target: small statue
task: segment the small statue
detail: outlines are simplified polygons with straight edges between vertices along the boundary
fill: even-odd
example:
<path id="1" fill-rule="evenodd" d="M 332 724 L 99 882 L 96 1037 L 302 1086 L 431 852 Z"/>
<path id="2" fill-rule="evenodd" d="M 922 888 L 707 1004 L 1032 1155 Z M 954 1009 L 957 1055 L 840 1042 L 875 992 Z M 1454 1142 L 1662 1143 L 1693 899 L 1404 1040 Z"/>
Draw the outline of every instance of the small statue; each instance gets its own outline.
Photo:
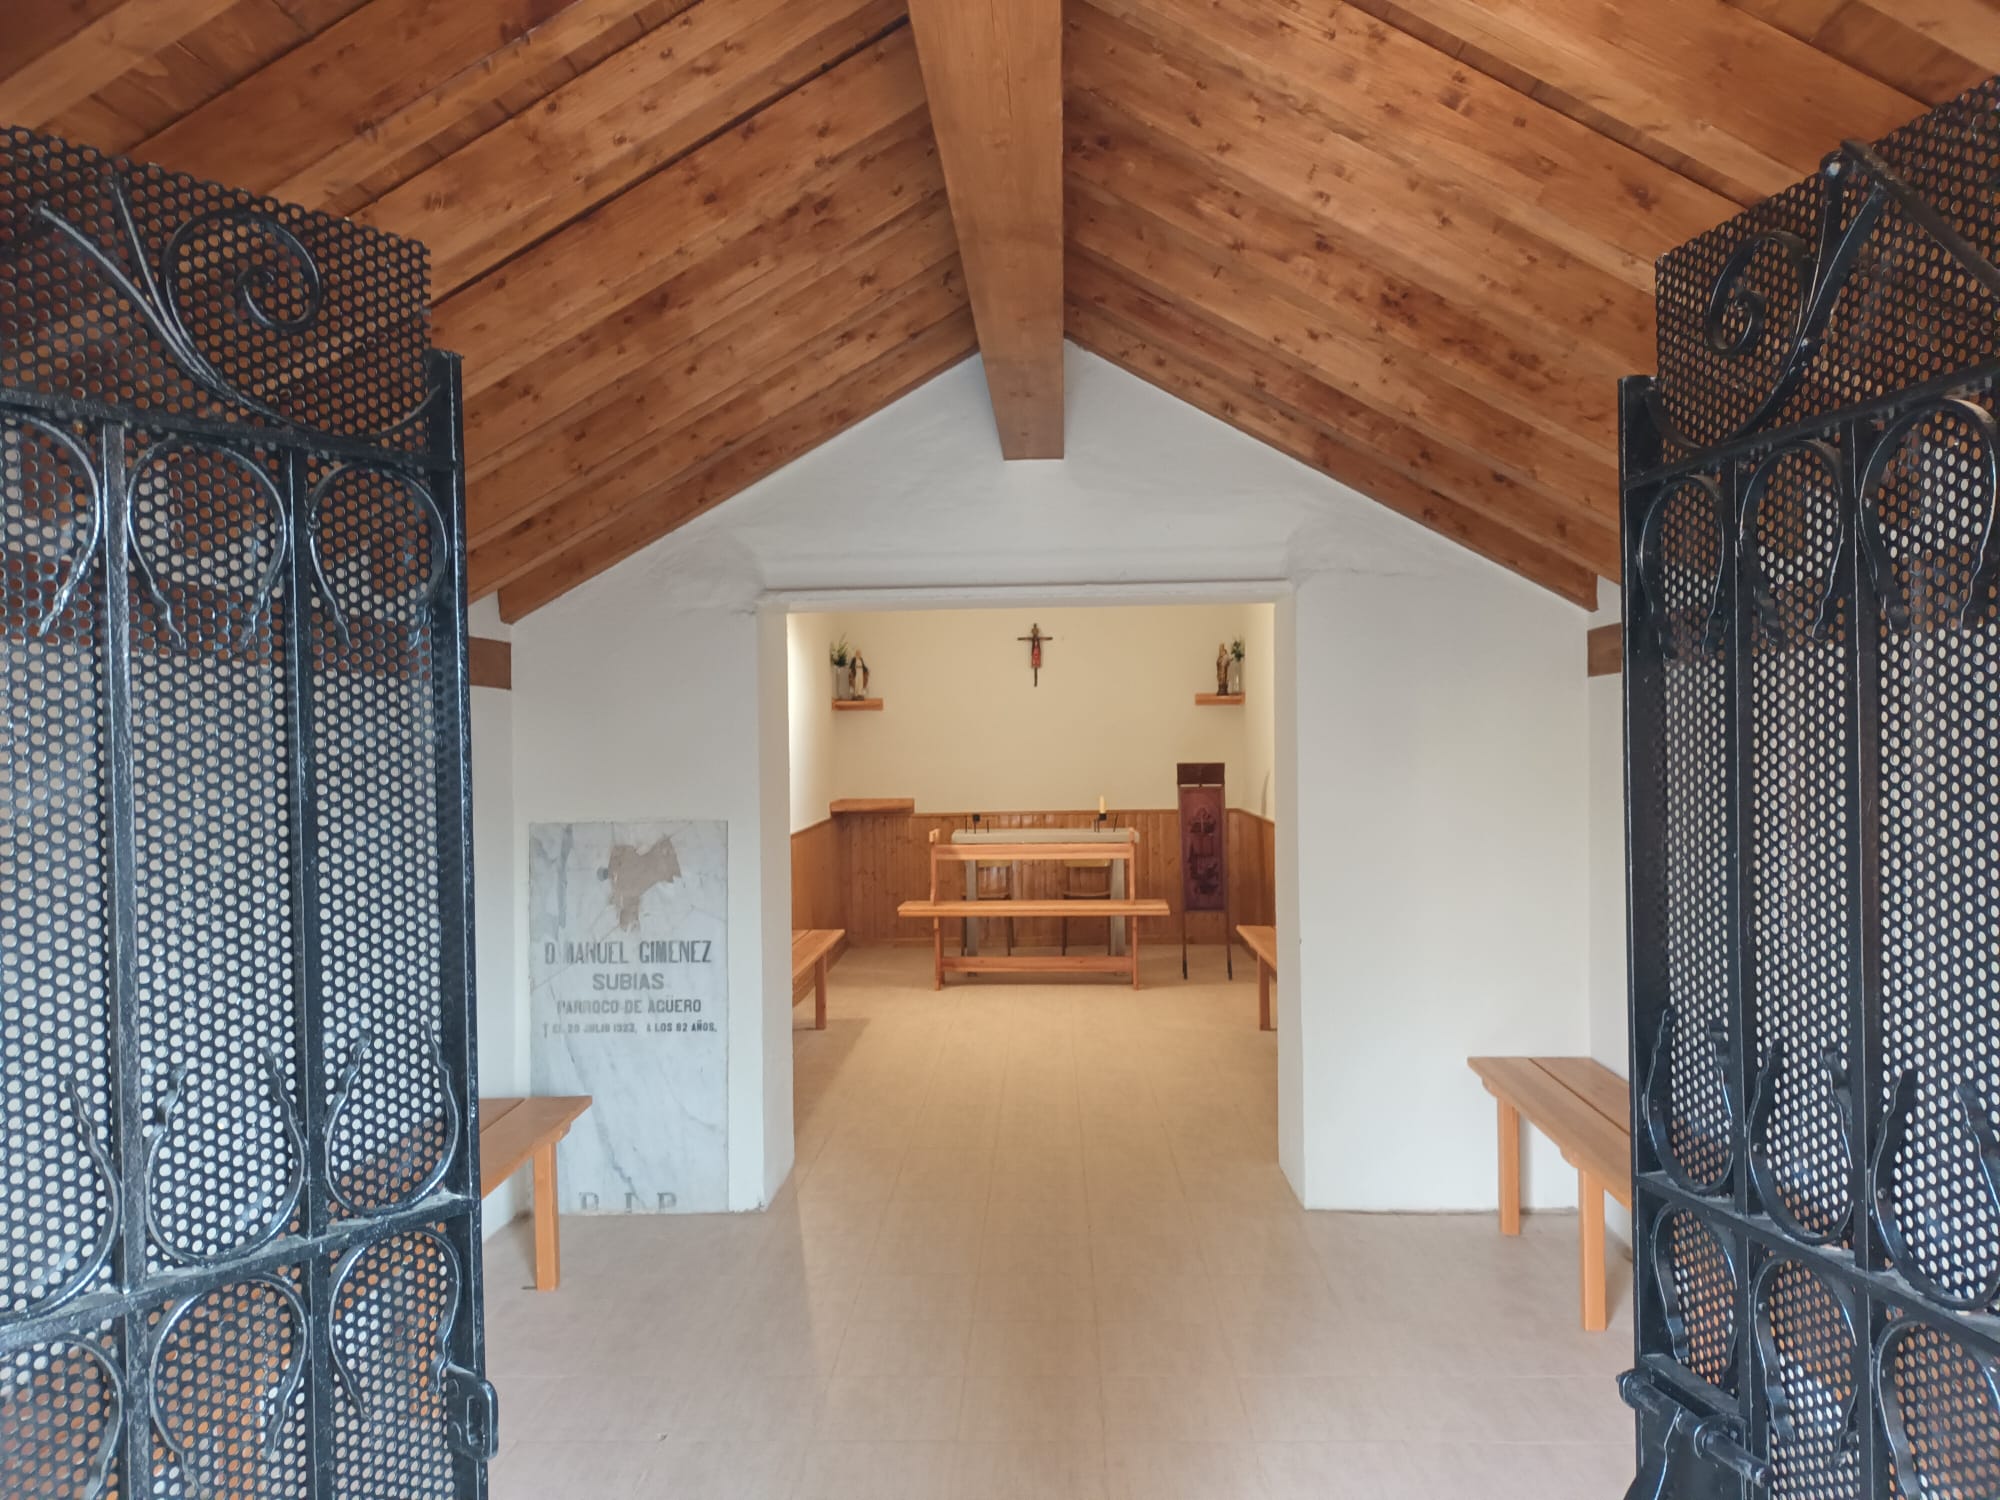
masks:
<path id="1" fill-rule="evenodd" d="M 1216 662 L 1217 681 L 1216 692 L 1218 696 L 1226 696 L 1228 692 L 1228 680 L 1229 654 L 1226 645 L 1219 644 Z"/>
<path id="2" fill-rule="evenodd" d="M 849 686 L 850 696 L 856 699 L 862 699 L 866 697 L 871 674 L 863 656 L 856 650 L 849 665 Z M 858 688 L 856 681 L 858 673 Z"/>

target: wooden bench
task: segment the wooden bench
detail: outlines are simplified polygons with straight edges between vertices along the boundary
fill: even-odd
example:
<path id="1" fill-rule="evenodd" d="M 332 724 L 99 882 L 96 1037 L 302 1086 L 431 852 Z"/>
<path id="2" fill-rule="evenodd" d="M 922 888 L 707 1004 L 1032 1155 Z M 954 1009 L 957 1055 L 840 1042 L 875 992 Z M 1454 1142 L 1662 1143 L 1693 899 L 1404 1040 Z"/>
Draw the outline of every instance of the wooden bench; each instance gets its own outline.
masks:
<path id="1" fill-rule="evenodd" d="M 934 988 L 942 989 L 946 972 L 1052 972 L 1129 974 L 1132 988 L 1140 988 L 1138 919 L 1170 915 L 1169 903 L 1162 898 L 1125 898 L 1092 899 L 930 900 L 905 901 L 898 906 L 899 917 L 933 921 Z M 942 939 L 941 920 L 949 918 L 1013 917 L 1104 917 L 1128 923 L 1127 951 L 1123 954 L 946 955 Z"/>
<path id="2" fill-rule="evenodd" d="M 1271 987 L 1277 971 L 1277 943 L 1275 926 L 1239 925 L 1236 929 L 1238 936 L 1257 961 L 1260 1030 L 1274 1030 L 1271 999 Z"/>
<path id="3" fill-rule="evenodd" d="M 1630 1095 L 1625 1081 L 1592 1059 L 1573 1057 L 1533 1058 L 1474 1057 L 1468 1063 L 1497 1101 L 1500 1232 L 1506 1235 L 1520 1233 L 1521 1119 L 1525 1118 L 1552 1141 L 1578 1173 L 1581 1312 L 1584 1329 L 1602 1332 L 1608 1321 L 1605 1252 L 1605 1193 L 1631 1209 Z"/>
<path id="4" fill-rule="evenodd" d="M 526 1098 L 490 1097 L 479 1100 L 481 1197 L 489 1196 L 523 1165 L 531 1162 L 535 1251 L 535 1284 L 537 1291 L 554 1291 L 560 1284 L 559 1211 L 556 1148 L 575 1120 L 593 1104 L 590 1096 L 555 1096 Z"/>
<path id="5" fill-rule="evenodd" d="M 795 998 L 803 979 L 810 972 L 814 986 L 815 1012 L 814 1029 L 826 1029 L 828 971 L 832 954 L 845 938 L 844 929 L 810 929 L 794 931 L 792 951 L 792 978 Z"/>

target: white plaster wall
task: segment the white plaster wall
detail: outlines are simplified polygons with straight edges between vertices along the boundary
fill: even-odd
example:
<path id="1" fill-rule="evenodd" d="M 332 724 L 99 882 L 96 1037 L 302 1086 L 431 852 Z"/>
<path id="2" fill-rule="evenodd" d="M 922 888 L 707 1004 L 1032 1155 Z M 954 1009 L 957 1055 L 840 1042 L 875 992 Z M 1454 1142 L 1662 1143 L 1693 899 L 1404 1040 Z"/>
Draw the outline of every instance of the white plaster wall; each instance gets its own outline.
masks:
<path id="1" fill-rule="evenodd" d="M 1272 624 L 1272 802 L 1280 816 L 1280 1163 L 1311 1207 L 1488 1208 L 1495 1202 L 1492 1104 L 1464 1063 L 1471 1053 L 1582 1052 L 1592 1046 L 1589 710 L 1582 664 L 1584 614 L 1094 358 L 1069 351 L 1069 458 L 1059 463 L 999 464 L 991 453 L 991 417 L 976 362 L 952 371 L 518 626 L 515 633 L 515 858 L 534 819 L 720 816 L 731 821 L 731 1204 L 766 1202 L 787 1163 L 790 1090 L 788 859 L 780 857 L 794 785 L 784 733 L 773 726 L 789 697 L 773 676 L 802 647 L 758 603 L 844 613 L 893 605 L 1182 602 L 1213 582 L 1223 598 L 1282 598 Z M 1539 1141 L 1531 1152 L 1527 1193 L 1536 1207 L 1573 1201 L 1573 1177 Z"/>
<path id="2" fill-rule="evenodd" d="M 794 615 L 785 618 L 787 657 L 787 702 L 790 829 L 795 832 L 827 817 L 827 805 L 834 798 L 833 743 L 835 714 L 831 706 L 831 689 L 823 630 L 816 616 Z"/>
<path id="3" fill-rule="evenodd" d="M 516 937 L 514 926 L 515 879 L 513 817 L 513 694 L 504 690 L 475 687 L 470 692 L 475 948 L 479 1087 L 482 1095 L 519 1095 L 527 1092 L 526 1034 L 514 991 Z M 489 1235 L 524 1210 L 530 1198 L 523 1172 L 484 1201 L 483 1222 Z M 473 607 L 469 621 L 472 635 L 507 640 L 509 633 L 489 599 Z"/>
<path id="4" fill-rule="evenodd" d="M 1586 1050 L 1586 737 L 1578 611 L 1489 567 L 1432 578 L 1321 574 L 1302 580 L 1296 595 L 1298 996 L 1286 984 L 1283 1014 L 1301 1025 L 1304 1158 L 1292 1182 L 1309 1208 L 1440 1209 L 1489 1207 L 1495 1202 L 1494 1104 L 1465 1063 L 1470 1054 L 1574 1054 Z M 1574 1177 L 1544 1140 L 1533 1135 L 1524 1194 L 1533 1207 L 1574 1205 Z"/>
<path id="5" fill-rule="evenodd" d="M 1629 1070 L 1627 1003 L 1627 931 L 1622 674 L 1586 679 L 1589 749 L 1589 1052 L 1595 1059 L 1624 1078 Z M 1599 610 L 1589 618 L 1588 628 L 1620 621 L 1621 600 L 1617 587 L 1602 587 Z M 1608 1204 L 1608 1229 L 1616 1238 L 1630 1244 L 1630 1215 L 1616 1203 Z"/>
<path id="6" fill-rule="evenodd" d="M 749 608 L 677 608 L 630 571 L 620 571 L 533 614 L 514 628 L 515 839 L 517 935 L 526 929 L 526 839 L 531 823 L 619 819 L 721 819 L 727 821 L 730 898 L 728 1058 L 729 1202 L 734 1210 L 762 1206 L 789 1163 L 790 1131 L 767 1141 L 766 1123 L 790 1111 L 789 1020 L 777 1058 L 766 1064 L 768 1018 L 789 1015 L 789 963 L 769 961 L 782 927 L 787 946 L 789 896 L 789 859 L 766 857 L 785 836 L 786 759 L 783 740 L 784 629 Z M 528 986 L 525 962 L 517 965 L 515 1003 L 525 1018 Z M 762 725 L 777 725 L 775 746 Z"/>
<path id="7" fill-rule="evenodd" d="M 1082 607 L 1026 602 L 1005 607 L 793 615 L 794 669 L 808 679 L 803 694 L 795 675 L 792 694 L 795 797 L 813 784 L 798 762 L 823 752 L 832 766 L 825 797 L 791 811 L 795 828 L 825 815 L 826 797 L 910 796 L 924 812 L 1096 808 L 1100 796 L 1118 808 L 1169 808 L 1176 803 L 1175 763 L 1196 760 L 1224 762 L 1230 805 L 1256 811 L 1268 797 L 1271 750 L 1270 603 L 1208 603 Z M 826 647 L 843 636 L 864 654 L 872 672 L 870 693 L 885 700 L 881 712 L 836 715 L 831 711 Z M 1246 673 L 1260 667 L 1261 676 L 1241 707 L 1198 706 L 1196 693 L 1214 693 L 1216 647 L 1240 638 L 1246 642 Z M 1052 637 L 1037 684 L 1020 640 L 1033 623 Z M 826 719 L 833 720 L 828 744 L 818 742 Z M 817 650 L 796 650 L 802 633 Z"/>

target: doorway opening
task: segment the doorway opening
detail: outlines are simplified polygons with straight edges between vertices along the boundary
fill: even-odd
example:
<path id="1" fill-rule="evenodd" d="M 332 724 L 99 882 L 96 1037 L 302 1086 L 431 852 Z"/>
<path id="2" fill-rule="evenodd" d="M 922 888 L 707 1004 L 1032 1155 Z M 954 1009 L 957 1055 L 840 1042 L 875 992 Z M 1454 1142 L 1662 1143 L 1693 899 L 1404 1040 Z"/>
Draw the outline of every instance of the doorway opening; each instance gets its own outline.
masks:
<path id="1" fill-rule="evenodd" d="M 1023 599 L 1003 607 L 797 611 L 787 617 L 793 931 L 831 954 L 822 1027 L 811 965 L 798 974 L 794 1020 L 795 1189 L 805 1198 L 885 1192 L 908 1199 L 981 1184 L 1006 1216 L 1024 1194 L 1088 1212 L 1093 1193 L 1170 1198 L 1228 1176 L 1230 1193 L 1290 1194 L 1277 1167 L 1277 1036 L 1260 1019 L 1258 959 L 1238 934 L 1276 925 L 1276 609 L 1269 601 L 1066 605 Z M 944 906 L 976 900 L 993 915 L 922 917 L 904 909 L 934 893 Z M 1105 913 L 1122 901 L 1159 904 L 1155 914 L 1126 918 Z M 1182 782 L 1203 782 L 1183 813 Z"/>

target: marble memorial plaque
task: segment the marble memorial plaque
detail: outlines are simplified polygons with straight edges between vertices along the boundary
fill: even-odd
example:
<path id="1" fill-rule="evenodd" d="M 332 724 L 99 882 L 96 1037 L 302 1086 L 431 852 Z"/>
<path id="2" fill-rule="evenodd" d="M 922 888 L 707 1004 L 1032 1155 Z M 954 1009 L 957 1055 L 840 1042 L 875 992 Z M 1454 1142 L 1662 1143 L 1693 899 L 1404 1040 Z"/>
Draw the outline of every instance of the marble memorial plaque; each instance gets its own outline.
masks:
<path id="1" fill-rule="evenodd" d="M 559 1186 L 563 1213 L 716 1212 L 727 1208 L 727 825 L 720 821 L 532 824 L 530 834 L 529 915 L 532 1083 L 535 1094 L 592 1096 L 594 1102 L 559 1147 Z"/>

